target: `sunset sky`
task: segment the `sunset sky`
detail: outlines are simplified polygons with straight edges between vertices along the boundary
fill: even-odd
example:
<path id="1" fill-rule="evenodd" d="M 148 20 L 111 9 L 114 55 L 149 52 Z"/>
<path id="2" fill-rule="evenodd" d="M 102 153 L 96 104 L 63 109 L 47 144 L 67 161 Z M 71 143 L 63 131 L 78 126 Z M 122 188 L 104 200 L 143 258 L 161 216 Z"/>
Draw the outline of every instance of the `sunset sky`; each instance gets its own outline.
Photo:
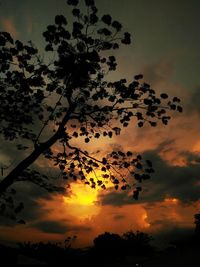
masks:
<path id="1" fill-rule="evenodd" d="M 25 203 L 25 208 L 21 216 L 26 220 L 26 225 L 15 225 L 6 219 L 0 218 L 0 241 L 43 240 L 63 241 L 68 236 L 77 235 L 76 246 L 85 246 L 90 244 L 95 236 L 106 231 L 118 233 L 123 233 L 129 230 L 139 230 L 149 233 L 166 243 L 170 238 L 188 233 L 194 229 L 194 214 L 200 212 L 200 82 L 199 78 L 200 62 L 200 41 L 199 24 L 200 0 L 96 0 L 96 4 L 100 14 L 111 14 L 113 18 L 121 22 L 127 31 L 131 33 L 133 42 L 130 46 L 125 46 L 115 52 L 118 63 L 117 71 L 112 74 L 113 80 L 125 77 L 130 80 L 135 74 L 143 73 L 145 81 L 151 84 L 154 89 L 160 93 L 165 92 L 172 96 L 181 97 L 184 113 L 174 113 L 173 117 L 168 126 L 159 125 L 156 129 L 148 127 L 138 128 L 134 123 L 127 128 L 123 129 L 121 135 L 108 140 L 104 139 L 94 144 L 95 151 L 104 148 L 105 153 L 115 146 L 140 153 L 146 158 L 151 159 L 156 171 L 151 180 L 144 182 L 142 192 L 138 201 L 134 200 L 127 191 L 115 191 L 109 185 L 107 191 L 97 190 L 92 189 L 80 183 L 71 183 L 71 187 L 66 196 L 57 194 L 50 195 L 42 189 L 28 183 L 17 185 L 19 196 Z M 0 0 L 0 31 L 9 31 L 14 38 L 25 41 L 32 40 L 42 51 L 43 43 L 42 33 L 49 24 L 53 23 L 55 15 L 62 14 L 67 17 L 70 12 L 64 0 Z M 0 142 L 0 164 L 9 165 L 13 160 L 13 147 L 7 144 Z M 55 173 L 51 165 L 41 161 L 37 161 L 38 166 L 48 169 L 49 174 Z M 20 155 L 21 160 L 25 155 Z"/>

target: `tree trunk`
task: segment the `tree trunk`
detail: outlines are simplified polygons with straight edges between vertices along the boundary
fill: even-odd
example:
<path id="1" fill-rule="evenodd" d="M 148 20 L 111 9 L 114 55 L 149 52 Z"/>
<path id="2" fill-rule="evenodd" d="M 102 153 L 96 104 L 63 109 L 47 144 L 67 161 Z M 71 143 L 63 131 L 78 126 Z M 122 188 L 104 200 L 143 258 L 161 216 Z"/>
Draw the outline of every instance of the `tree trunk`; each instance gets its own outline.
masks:
<path id="1" fill-rule="evenodd" d="M 15 182 L 16 178 L 36 160 L 43 152 L 51 147 L 58 140 L 62 137 L 62 133 L 66 130 L 64 128 L 66 124 L 69 120 L 71 114 L 75 107 L 71 107 L 66 114 L 60 124 L 56 133 L 45 142 L 38 145 L 32 153 L 18 164 L 0 183 L 0 196 L 5 192 L 7 188 Z"/>

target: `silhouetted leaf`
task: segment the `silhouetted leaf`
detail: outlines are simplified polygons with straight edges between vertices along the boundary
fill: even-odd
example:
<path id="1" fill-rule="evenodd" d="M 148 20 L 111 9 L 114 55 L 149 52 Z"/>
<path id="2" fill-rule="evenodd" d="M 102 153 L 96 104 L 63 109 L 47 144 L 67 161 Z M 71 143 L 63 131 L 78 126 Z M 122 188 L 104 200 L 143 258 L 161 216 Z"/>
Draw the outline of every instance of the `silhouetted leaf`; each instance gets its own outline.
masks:
<path id="1" fill-rule="evenodd" d="M 163 92 L 160 96 L 161 98 L 166 99 L 168 98 L 168 95 L 164 93 Z"/>
<path id="2" fill-rule="evenodd" d="M 112 23 L 112 27 L 116 29 L 118 31 L 120 31 L 122 29 L 122 25 L 117 21 L 113 21 Z"/>
<path id="3" fill-rule="evenodd" d="M 55 22 L 56 24 L 61 26 L 62 25 L 67 25 L 67 21 L 65 17 L 62 15 L 57 15 L 55 18 Z"/>
<path id="4" fill-rule="evenodd" d="M 110 15 L 103 15 L 103 17 L 101 19 L 105 24 L 110 25 L 112 21 L 112 19 Z"/>
<path id="5" fill-rule="evenodd" d="M 121 44 L 122 43 L 127 45 L 131 43 L 131 35 L 127 32 L 125 32 L 124 34 L 124 38 L 121 40 Z"/>

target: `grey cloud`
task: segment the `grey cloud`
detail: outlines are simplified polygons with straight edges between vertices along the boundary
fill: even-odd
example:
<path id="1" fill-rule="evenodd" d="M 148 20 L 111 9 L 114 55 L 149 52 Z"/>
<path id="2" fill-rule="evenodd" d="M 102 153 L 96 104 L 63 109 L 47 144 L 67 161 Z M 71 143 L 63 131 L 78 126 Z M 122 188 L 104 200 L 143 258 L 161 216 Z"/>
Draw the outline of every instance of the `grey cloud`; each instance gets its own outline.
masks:
<path id="1" fill-rule="evenodd" d="M 63 234 L 67 232 L 71 232 L 72 231 L 77 233 L 82 232 L 87 232 L 91 231 L 91 228 L 83 225 L 74 225 L 66 221 L 65 222 L 49 221 L 39 221 L 41 222 L 37 222 L 31 225 L 33 226 L 33 227 L 42 231 L 46 233 L 52 233 Z"/>
<path id="2" fill-rule="evenodd" d="M 200 86 L 196 88 L 195 89 L 191 94 L 190 92 L 190 97 L 189 97 L 187 106 L 186 107 L 187 112 L 195 111 L 199 113 L 200 115 Z"/>
<path id="3" fill-rule="evenodd" d="M 42 222 L 38 222 L 32 225 L 33 227 L 42 231 L 46 233 L 50 233 L 65 234 L 63 233 L 67 232 L 68 228 L 64 223 L 53 221 L 40 221 Z"/>
<path id="4" fill-rule="evenodd" d="M 171 244 L 178 241 L 178 242 L 182 242 L 186 241 L 188 245 L 188 241 L 192 238 L 194 233 L 194 229 L 187 227 L 178 227 L 174 224 L 175 225 L 171 224 L 170 227 L 168 227 L 164 228 L 156 233 L 153 234 L 153 242 L 156 246 L 163 247 L 169 246 Z"/>
<path id="5" fill-rule="evenodd" d="M 200 187 L 196 185 L 200 178 L 200 164 L 196 163 L 195 165 L 193 162 L 199 162 L 199 157 L 192 153 L 182 152 L 186 158 L 187 156 L 188 166 L 171 166 L 166 162 L 158 155 L 158 151 L 150 151 L 143 154 L 143 157 L 152 161 L 154 166 L 155 172 L 150 180 L 146 181 L 142 184 L 143 190 L 138 201 L 136 201 L 128 195 L 127 191 L 115 192 L 111 192 L 105 195 L 100 195 L 99 200 L 104 205 L 109 205 L 120 206 L 129 204 L 133 204 L 151 202 L 162 201 L 168 196 L 180 199 L 183 203 L 187 203 L 199 200 L 200 196 Z"/>
<path id="6" fill-rule="evenodd" d="M 17 182 L 11 187 L 16 190 L 16 195 L 12 196 L 16 207 L 21 201 L 24 205 L 24 209 L 18 214 L 14 214 L 14 211 L 9 209 L 8 206 L 6 212 L 7 216 L 1 216 L 0 219 L 0 225 L 12 226 L 17 224 L 15 223 L 21 219 L 23 219 L 27 224 L 30 222 L 37 219 L 42 216 L 43 211 L 37 199 L 42 198 L 42 199 L 51 200 L 52 198 L 55 194 L 47 192 L 46 190 L 32 183 L 28 182 Z M 16 216 L 16 220 L 12 220 L 8 217 L 13 214 Z"/>

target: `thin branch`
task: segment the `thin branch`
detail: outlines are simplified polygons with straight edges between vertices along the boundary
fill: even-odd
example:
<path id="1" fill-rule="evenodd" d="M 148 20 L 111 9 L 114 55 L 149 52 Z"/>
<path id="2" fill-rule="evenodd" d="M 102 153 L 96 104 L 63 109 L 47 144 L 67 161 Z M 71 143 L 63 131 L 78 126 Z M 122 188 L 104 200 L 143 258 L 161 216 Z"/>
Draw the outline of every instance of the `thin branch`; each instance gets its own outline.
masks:
<path id="1" fill-rule="evenodd" d="M 56 110 L 58 106 L 58 103 L 62 100 L 64 92 L 63 91 L 59 98 L 54 107 L 51 113 L 48 118 L 44 123 L 36 139 L 34 144 L 37 145 L 39 139 L 43 131 L 48 124 L 50 120 L 50 118 L 54 113 Z M 64 81 L 64 85 L 66 82 L 66 87 L 67 85 L 70 77 L 66 77 Z M 70 102 L 69 100 L 68 98 L 68 102 Z"/>
<path id="2" fill-rule="evenodd" d="M 87 154 L 87 153 L 76 147 L 72 146 L 67 142 L 66 143 L 66 144 L 70 149 L 75 150 L 75 151 L 80 153 L 93 160 L 99 163 L 103 164 L 103 162 Z"/>

